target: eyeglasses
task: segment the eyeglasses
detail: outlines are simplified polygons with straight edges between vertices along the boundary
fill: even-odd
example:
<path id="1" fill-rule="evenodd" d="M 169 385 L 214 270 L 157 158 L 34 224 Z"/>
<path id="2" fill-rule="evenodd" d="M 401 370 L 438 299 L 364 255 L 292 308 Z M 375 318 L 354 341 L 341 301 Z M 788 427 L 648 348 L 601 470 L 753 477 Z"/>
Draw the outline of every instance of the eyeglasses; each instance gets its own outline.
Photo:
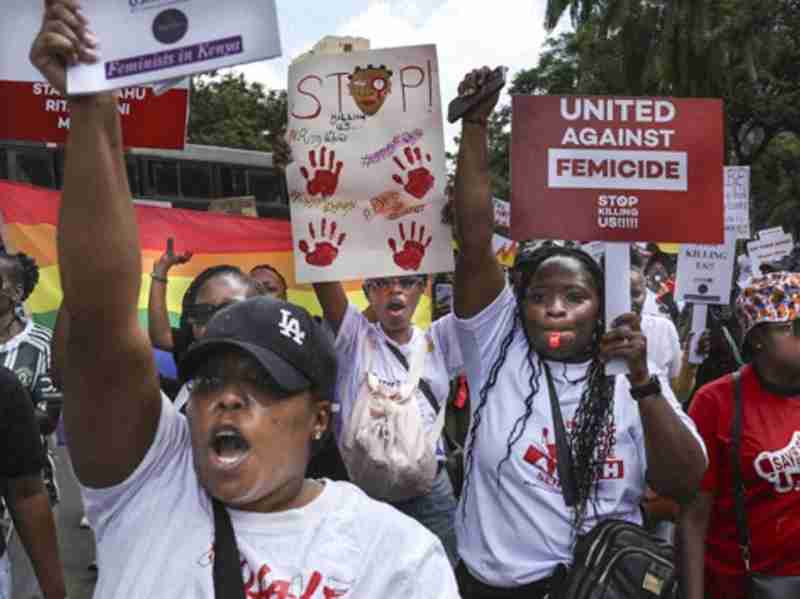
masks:
<path id="1" fill-rule="evenodd" d="M 368 289 L 385 290 L 397 284 L 405 291 L 424 284 L 426 278 L 419 276 L 406 276 L 404 277 L 390 277 L 371 279 L 366 282 L 365 285 Z"/>
<path id="2" fill-rule="evenodd" d="M 252 398 L 258 396 L 267 396 L 271 399 L 283 399 L 291 395 L 278 386 L 276 382 L 270 377 L 265 375 L 244 377 L 226 377 L 210 375 L 198 375 L 188 381 L 187 388 L 194 395 L 204 395 L 212 393 L 217 393 L 229 387 L 235 388 L 242 397 Z"/>
<path id="3" fill-rule="evenodd" d="M 189 321 L 198 326 L 205 326 L 216 313 L 236 302 L 234 301 L 230 301 L 219 304 L 212 304 L 202 303 L 191 305 L 186 308 L 186 316 Z"/>

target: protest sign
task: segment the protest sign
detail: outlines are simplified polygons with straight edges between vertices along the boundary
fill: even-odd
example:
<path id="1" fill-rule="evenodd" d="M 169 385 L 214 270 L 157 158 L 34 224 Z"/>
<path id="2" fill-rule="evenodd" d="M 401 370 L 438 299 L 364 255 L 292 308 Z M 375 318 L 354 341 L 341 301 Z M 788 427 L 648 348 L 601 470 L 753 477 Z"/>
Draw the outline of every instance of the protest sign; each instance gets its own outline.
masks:
<path id="1" fill-rule="evenodd" d="M 288 139 L 295 159 L 286 170 L 295 245 L 295 263 L 299 282 L 336 281 L 367 277 L 453 271 L 452 235 L 450 227 L 441 221 L 445 202 L 446 172 L 436 47 L 428 45 L 328 55 L 313 55 L 290 66 Z"/>
<path id="2" fill-rule="evenodd" d="M 509 228 L 511 219 L 511 211 L 509 203 L 506 201 L 495 197 L 493 200 L 494 209 L 495 225 L 500 227 Z"/>
<path id="3" fill-rule="evenodd" d="M 0 19 L 0 139 L 57 143 L 65 143 L 70 124 L 69 104 L 53 87 L 46 83 L 28 60 L 28 50 L 41 24 L 43 3 L 26 0 L 3 0 L 10 4 L 8 14 L 14 14 L 14 19 Z M 184 82 L 158 97 L 151 87 L 132 87 L 121 90 L 119 101 L 124 143 L 128 147 L 142 147 L 166 149 L 183 149 L 186 136 L 189 94 L 188 83 Z"/>
<path id="4" fill-rule="evenodd" d="M 512 98 L 513 119 L 512 138 L 512 237 L 516 239 L 545 238 L 590 240 L 719 243 L 723 242 L 723 121 L 721 100 L 708 99 L 528 96 L 518 95 Z"/>
<path id="5" fill-rule="evenodd" d="M 757 232 L 758 238 L 759 240 L 776 239 L 781 238 L 785 236 L 785 232 L 782 226 L 777 226 L 765 229 L 764 229 Z"/>
<path id="6" fill-rule="evenodd" d="M 494 234 L 492 240 L 492 248 L 500 264 L 508 268 L 513 267 L 514 262 L 518 248 L 518 243 L 500 234 Z"/>
<path id="7" fill-rule="evenodd" d="M 725 225 L 726 233 L 732 233 L 735 239 L 751 239 L 749 214 L 750 194 L 750 166 L 725 166 L 724 172 L 725 216 Z"/>
<path id="8" fill-rule="evenodd" d="M 82 64 L 69 68 L 67 86 L 70 94 L 84 94 L 150 83 L 280 56 L 281 48 L 274 0 L 226 0 L 223 4 L 217 0 L 133 0 L 114 2 L 106 0 L 82 0 L 83 11 L 100 41 L 100 60 L 94 64 Z"/>
<path id="9" fill-rule="evenodd" d="M 719 245 L 683 244 L 678 255 L 677 274 L 675 297 L 677 302 L 691 302 L 697 304 L 729 304 L 734 271 L 736 239 L 733 235 L 729 235 L 725 244 Z"/>
<path id="10" fill-rule="evenodd" d="M 769 230 L 759 231 L 759 239 L 747 243 L 747 247 L 748 253 L 751 260 L 751 269 L 754 274 L 760 272 L 760 265 L 777 261 L 790 254 L 794 246 L 793 236 L 790 234 Z"/>

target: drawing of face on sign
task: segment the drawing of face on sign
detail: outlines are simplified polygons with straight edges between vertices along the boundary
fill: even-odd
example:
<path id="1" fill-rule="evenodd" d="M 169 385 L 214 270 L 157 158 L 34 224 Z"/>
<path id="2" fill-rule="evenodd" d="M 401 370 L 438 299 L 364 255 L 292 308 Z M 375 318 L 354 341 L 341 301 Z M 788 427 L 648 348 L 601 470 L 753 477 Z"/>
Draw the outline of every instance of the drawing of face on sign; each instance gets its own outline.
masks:
<path id="1" fill-rule="evenodd" d="M 387 96 L 391 93 L 391 78 L 394 73 L 384 65 L 377 67 L 370 64 L 365 68 L 356 66 L 354 72 L 348 76 L 349 82 L 348 86 L 350 93 L 359 109 L 367 116 L 373 116 L 381 109 Z"/>

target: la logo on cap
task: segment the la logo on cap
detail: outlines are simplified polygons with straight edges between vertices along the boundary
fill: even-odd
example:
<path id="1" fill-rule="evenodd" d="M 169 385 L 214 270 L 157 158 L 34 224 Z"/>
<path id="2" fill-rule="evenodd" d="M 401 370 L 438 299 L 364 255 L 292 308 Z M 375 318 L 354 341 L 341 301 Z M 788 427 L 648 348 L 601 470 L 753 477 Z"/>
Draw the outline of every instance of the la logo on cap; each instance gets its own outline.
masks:
<path id="1" fill-rule="evenodd" d="M 279 325 L 281 334 L 293 340 L 297 344 L 302 346 L 306 337 L 306 333 L 302 331 L 298 319 L 292 316 L 292 312 L 285 309 L 281 309 L 282 319 Z"/>

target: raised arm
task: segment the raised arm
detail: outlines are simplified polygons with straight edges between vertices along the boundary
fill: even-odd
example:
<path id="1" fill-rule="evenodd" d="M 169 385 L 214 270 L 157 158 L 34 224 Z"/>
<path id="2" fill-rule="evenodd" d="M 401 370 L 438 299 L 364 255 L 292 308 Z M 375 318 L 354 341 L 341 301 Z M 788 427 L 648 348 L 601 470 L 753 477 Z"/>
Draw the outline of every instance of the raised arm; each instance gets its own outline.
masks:
<path id="1" fill-rule="evenodd" d="M 333 330 L 334 334 L 338 334 L 348 306 L 348 300 L 342 284 L 338 282 L 330 283 L 318 283 L 313 285 L 318 300 L 323 310 L 323 316 Z"/>
<path id="2" fill-rule="evenodd" d="M 138 326 L 137 307 L 141 276 L 141 260 L 137 224 L 127 182 L 116 96 L 109 93 L 70 99 L 71 121 L 58 230 L 58 253 L 65 308 L 69 321 L 64 355 L 59 372 L 65 389 L 65 419 L 75 471 L 83 484 L 102 488 L 121 482 L 138 466 L 154 439 L 161 407 L 155 363 L 146 333 Z M 97 60 L 92 50 L 93 42 L 74 0 L 47 0 L 42 29 L 33 44 L 30 55 L 31 61 L 54 87 L 66 95 L 66 63 Z"/>
<path id="3" fill-rule="evenodd" d="M 454 291 L 454 308 L 457 317 L 468 318 L 479 313 L 497 297 L 504 287 L 504 273 L 492 249 L 492 238 L 494 231 L 494 215 L 490 185 L 487 132 L 488 118 L 495 106 L 499 97 L 499 92 L 478 105 L 465 115 L 462 121 L 462 132 L 455 179 L 455 212 L 456 232 L 460 245 L 456 268 L 456 279 Z M 489 74 L 489 69 L 485 67 L 481 70 L 470 72 L 458 88 L 461 96 L 477 93 Z"/>
<path id="4" fill-rule="evenodd" d="M 171 325 L 168 314 L 167 295 L 168 276 L 171 268 L 176 265 L 188 262 L 193 255 L 189 252 L 176 254 L 169 249 L 155 262 L 151 276 L 151 282 L 148 305 L 148 330 L 150 339 L 153 346 L 164 351 L 173 351 L 174 343 Z"/>

